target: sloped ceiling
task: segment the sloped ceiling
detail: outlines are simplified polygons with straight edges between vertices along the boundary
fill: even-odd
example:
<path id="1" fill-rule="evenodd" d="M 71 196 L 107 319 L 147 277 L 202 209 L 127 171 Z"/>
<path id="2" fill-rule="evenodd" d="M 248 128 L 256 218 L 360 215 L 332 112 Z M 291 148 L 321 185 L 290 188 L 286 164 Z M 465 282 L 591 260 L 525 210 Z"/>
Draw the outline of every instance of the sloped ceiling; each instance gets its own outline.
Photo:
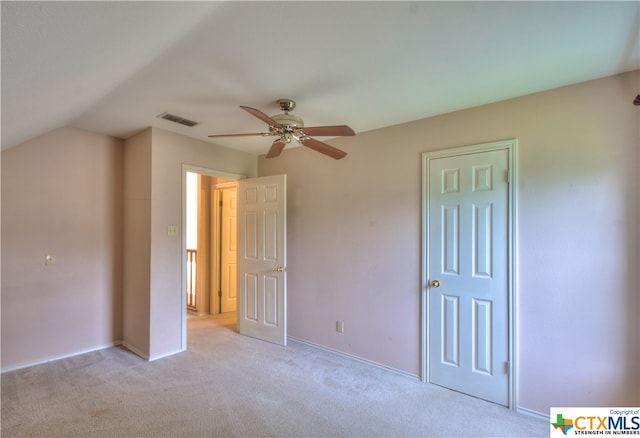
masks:
<path id="1" fill-rule="evenodd" d="M 638 2 L 291 2 L 21 2 L 3 1 L 1 5 L 2 83 L 2 149 L 8 148 L 60 126 L 71 126 L 125 139 L 151 125 L 254 154 L 265 154 L 272 140 L 259 137 L 209 140 L 206 135 L 265 131 L 265 125 L 239 108 L 239 104 L 255 107 L 269 114 L 279 114 L 276 98 L 293 98 L 298 104 L 294 113 L 304 118 L 306 125 L 347 124 L 360 132 L 532 93 L 640 68 L 640 10 Z M 190 128 L 157 118 L 165 111 L 199 122 L 196 127 Z"/>

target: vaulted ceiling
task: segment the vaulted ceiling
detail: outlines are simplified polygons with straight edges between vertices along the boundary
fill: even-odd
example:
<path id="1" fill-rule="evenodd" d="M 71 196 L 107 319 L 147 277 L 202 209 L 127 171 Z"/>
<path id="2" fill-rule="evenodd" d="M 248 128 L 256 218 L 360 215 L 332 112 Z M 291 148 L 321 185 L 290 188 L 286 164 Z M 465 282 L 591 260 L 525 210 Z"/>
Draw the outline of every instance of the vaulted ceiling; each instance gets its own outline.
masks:
<path id="1" fill-rule="evenodd" d="M 265 131 L 264 123 L 241 110 L 238 105 L 252 106 L 272 115 L 280 112 L 275 100 L 290 97 L 298 103 L 294 113 L 304 118 L 306 126 L 346 124 L 361 132 L 624 72 L 640 68 L 640 2 L 615 2 L 566 1 L 560 2 L 346 2 L 271 2 L 17 2 L 1 2 L 2 85 L 2 149 L 8 148 L 60 126 L 71 126 L 125 139 L 151 125 L 254 154 L 265 154 L 272 141 L 261 137 L 208 139 L 206 135 Z M 191 128 L 158 118 L 166 111 L 199 123 Z"/>

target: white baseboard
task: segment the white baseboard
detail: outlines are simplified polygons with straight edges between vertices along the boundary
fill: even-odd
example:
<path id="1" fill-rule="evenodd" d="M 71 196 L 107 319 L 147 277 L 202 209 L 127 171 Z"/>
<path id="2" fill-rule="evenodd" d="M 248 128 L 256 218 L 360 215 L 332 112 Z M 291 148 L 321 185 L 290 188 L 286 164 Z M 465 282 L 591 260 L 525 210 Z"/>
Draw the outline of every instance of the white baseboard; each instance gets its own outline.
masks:
<path id="1" fill-rule="evenodd" d="M 181 348 L 176 350 L 165 353 L 159 355 L 151 356 L 144 353 L 139 349 L 123 341 L 122 346 L 143 359 L 150 362 L 170 356 L 186 351 Z"/>
<path id="2" fill-rule="evenodd" d="M 133 353 L 145 360 L 149 361 L 149 356 L 137 348 L 125 342 L 122 342 L 121 345 L 128 350 Z"/>
<path id="3" fill-rule="evenodd" d="M 178 349 L 173 351 L 159 355 L 156 356 L 152 356 L 148 358 L 148 361 L 154 361 L 160 359 L 177 354 L 182 352 L 186 350 L 180 349 Z"/>
<path id="4" fill-rule="evenodd" d="M 421 381 L 420 375 L 416 375 L 391 367 L 366 359 L 317 344 L 305 340 L 290 336 L 288 336 L 288 339 L 315 348 L 360 362 L 398 374 Z M 534 410 L 517 406 L 516 412 L 543 420 L 548 422 L 550 419 L 549 415 L 544 414 Z"/>
<path id="5" fill-rule="evenodd" d="M 530 409 L 521 407 L 517 407 L 517 412 L 520 413 L 534 417 L 549 422 L 550 420 L 550 416 Z"/>
<path id="6" fill-rule="evenodd" d="M 122 341 L 115 341 L 113 342 L 96 346 L 81 350 L 66 354 L 48 357 L 46 358 L 28 362 L 4 368 L 0 371 L 2 373 L 13 371 L 30 367 L 71 357 L 104 349 L 109 348 L 123 344 Z"/>
<path id="7" fill-rule="evenodd" d="M 151 357 L 135 347 L 123 341 L 116 341 L 109 343 L 100 345 L 66 354 L 48 357 L 46 358 L 19 364 L 0 369 L 0 374 L 3 373 L 13 371 L 47 363 L 80 355 L 117 346 L 121 346 L 140 357 L 150 362 L 156 360 L 183 352 L 184 350 L 180 349 L 163 354 Z"/>
<path id="8" fill-rule="evenodd" d="M 315 348 L 322 350 L 363 363 L 388 371 L 408 377 L 414 379 L 420 380 L 419 376 L 414 374 L 378 363 L 358 356 L 352 355 L 347 353 L 314 343 L 294 337 L 288 335 L 288 340 L 292 340 L 309 346 Z"/>

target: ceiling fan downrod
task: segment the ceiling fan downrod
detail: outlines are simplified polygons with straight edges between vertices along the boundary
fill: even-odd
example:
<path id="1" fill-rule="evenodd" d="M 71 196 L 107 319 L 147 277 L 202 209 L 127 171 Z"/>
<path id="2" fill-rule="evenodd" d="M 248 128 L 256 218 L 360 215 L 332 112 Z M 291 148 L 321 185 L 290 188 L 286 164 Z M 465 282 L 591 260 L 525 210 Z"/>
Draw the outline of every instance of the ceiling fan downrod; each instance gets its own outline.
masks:
<path id="1" fill-rule="evenodd" d="M 277 102 L 279 105 L 282 111 L 286 112 L 284 113 L 286 114 L 291 111 L 296 107 L 296 102 L 291 99 L 278 99 Z"/>

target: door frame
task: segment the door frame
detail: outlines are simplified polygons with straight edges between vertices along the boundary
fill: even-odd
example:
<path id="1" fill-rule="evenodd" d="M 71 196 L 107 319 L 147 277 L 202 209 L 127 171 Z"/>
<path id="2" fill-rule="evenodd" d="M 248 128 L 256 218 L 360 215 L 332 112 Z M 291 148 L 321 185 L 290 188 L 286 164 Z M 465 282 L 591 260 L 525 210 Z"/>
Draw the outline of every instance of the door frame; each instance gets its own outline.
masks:
<path id="1" fill-rule="evenodd" d="M 181 278 L 181 326 L 181 351 L 187 351 L 187 319 L 186 296 L 187 261 L 186 254 L 186 216 L 187 208 L 186 201 L 187 185 L 186 180 L 187 176 L 187 172 L 190 172 L 213 177 L 223 178 L 236 180 L 245 179 L 247 175 L 228 172 L 215 169 L 207 168 L 183 163 L 181 172 L 182 190 L 182 235 L 181 254 L 182 265 L 181 269 L 182 273 Z"/>
<path id="2" fill-rule="evenodd" d="M 508 279 L 507 284 L 508 316 L 508 357 L 509 362 L 508 385 L 508 407 L 513 410 L 517 410 L 517 325 L 516 321 L 517 313 L 517 271 L 516 267 L 517 243 L 517 139 L 511 139 L 426 152 L 422 153 L 422 192 L 421 285 L 421 381 L 429 383 L 429 310 L 429 297 L 430 289 L 427 283 L 430 277 L 428 272 L 429 260 L 429 253 L 426 241 L 429 235 L 429 164 L 432 159 L 458 156 L 467 154 L 503 150 L 508 150 L 508 191 L 507 222 L 508 231 L 507 254 L 507 271 Z"/>

